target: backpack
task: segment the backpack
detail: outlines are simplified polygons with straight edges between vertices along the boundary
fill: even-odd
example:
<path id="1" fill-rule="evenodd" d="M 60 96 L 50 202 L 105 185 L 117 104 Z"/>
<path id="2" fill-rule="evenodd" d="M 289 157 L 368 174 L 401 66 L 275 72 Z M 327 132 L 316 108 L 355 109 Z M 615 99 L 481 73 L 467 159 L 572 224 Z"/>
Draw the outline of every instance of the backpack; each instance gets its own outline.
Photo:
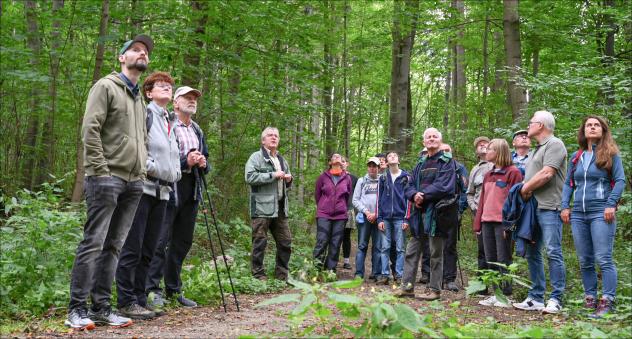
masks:
<path id="1" fill-rule="evenodd" d="M 148 134 L 153 124 L 153 113 L 148 110 L 146 120 L 146 128 Z M 168 112 L 168 117 L 169 121 L 174 121 L 175 119 L 175 113 L 171 112 Z"/>
<path id="2" fill-rule="evenodd" d="M 574 173 L 576 170 L 577 165 L 583 153 L 583 149 L 579 149 L 574 156 L 571 161 L 570 182 L 570 186 L 573 190 L 574 189 L 576 185 L 574 179 Z M 614 188 L 615 182 L 613 178 L 611 177 L 610 183 L 611 189 Z M 609 170 L 607 175 L 611 176 L 611 174 Z"/>

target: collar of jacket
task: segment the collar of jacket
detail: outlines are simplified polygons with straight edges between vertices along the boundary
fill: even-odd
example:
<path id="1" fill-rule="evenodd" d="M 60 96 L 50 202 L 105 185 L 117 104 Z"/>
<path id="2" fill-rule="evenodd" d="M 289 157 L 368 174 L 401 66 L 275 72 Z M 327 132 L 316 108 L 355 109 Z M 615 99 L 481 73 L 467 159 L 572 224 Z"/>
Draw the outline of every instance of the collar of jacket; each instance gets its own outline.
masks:
<path id="1" fill-rule="evenodd" d="M 266 162 L 272 163 L 269 153 L 266 148 L 262 145 L 260 148 L 260 150 Z M 282 171 L 286 172 L 285 171 L 286 169 L 284 163 L 284 159 L 281 155 L 281 154 L 277 152 L 277 157 L 281 166 Z"/>

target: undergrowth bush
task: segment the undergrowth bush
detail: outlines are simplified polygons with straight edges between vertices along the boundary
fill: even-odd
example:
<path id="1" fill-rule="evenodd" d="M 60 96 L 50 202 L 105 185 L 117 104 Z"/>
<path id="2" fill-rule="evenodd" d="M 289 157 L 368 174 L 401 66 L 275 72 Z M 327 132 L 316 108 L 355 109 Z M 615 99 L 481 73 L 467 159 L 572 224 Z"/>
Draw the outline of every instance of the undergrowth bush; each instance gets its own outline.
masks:
<path id="1" fill-rule="evenodd" d="M 2 269 L 0 275 L 0 319 L 19 318 L 40 314 L 52 308 L 63 307 L 69 302 L 69 278 L 76 247 L 82 236 L 82 222 L 84 214 L 78 207 L 61 202 L 61 190 L 56 186 L 61 180 L 54 184 L 44 184 L 39 192 L 24 190 L 17 192 L 15 197 L 2 196 L 3 213 L 7 218 L 0 229 L 1 234 L 0 261 Z"/>

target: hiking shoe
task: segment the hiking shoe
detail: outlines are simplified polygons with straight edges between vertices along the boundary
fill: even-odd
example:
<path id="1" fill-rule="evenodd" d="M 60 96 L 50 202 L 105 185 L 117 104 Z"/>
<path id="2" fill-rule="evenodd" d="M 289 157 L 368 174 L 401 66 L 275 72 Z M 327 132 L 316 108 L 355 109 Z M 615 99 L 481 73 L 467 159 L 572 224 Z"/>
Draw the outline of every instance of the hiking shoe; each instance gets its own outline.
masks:
<path id="1" fill-rule="evenodd" d="M 93 320 L 95 324 L 100 325 L 107 325 L 119 328 L 120 327 L 126 327 L 132 325 L 133 323 L 131 319 L 120 315 L 113 311 L 109 305 L 98 310 L 94 310 L 92 309 L 88 312 L 88 316 Z"/>
<path id="2" fill-rule="evenodd" d="M 350 263 L 344 263 L 343 265 L 343 269 L 347 269 L 348 270 L 352 269 L 352 265 L 351 267 Z"/>
<path id="3" fill-rule="evenodd" d="M 400 288 L 392 294 L 398 298 L 409 297 L 414 298 L 415 296 L 414 290 L 412 289 L 409 290 Z"/>
<path id="4" fill-rule="evenodd" d="M 394 280 L 394 284 L 399 285 L 400 285 L 402 281 L 402 277 L 395 277 Z"/>
<path id="5" fill-rule="evenodd" d="M 546 305 L 542 310 L 543 315 L 544 314 L 555 314 L 559 313 L 562 309 L 562 307 L 560 303 L 555 299 L 549 299 Z"/>
<path id="6" fill-rule="evenodd" d="M 68 314 L 68 316 L 64 323 L 65 326 L 75 329 L 84 330 L 84 329 L 88 330 L 92 330 L 96 327 L 94 322 L 88 317 L 88 310 L 84 307 L 78 307 L 71 310 Z"/>
<path id="7" fill-rule="evenodd" d="M 164 298 L 162 294 L 162 293 L 155 292 L 151 292 L 149 297 L 148 298 L 148 302 L 146 306 L 146 308 L 156 308 L 160 309 L 164 308 L 164 307 L 167 302 Z"/>
<path id="8" fill-rule="evenodd" d="M 598 306 L 596 301 L 594 297 L 592 296 L 586 296 L 584 299 L 584 307 L 590 309 L 595 310 L 597 307 Z"/>
<path id="9" fill-rule="evenodd" d="M 372 276 L 369 276 L 369 280 L 375 282 L 380 278 L 374 275 L 370 275 Z"/>
<path id="10" fill-rule="evenodd" d="M 179 304 L 184 307 L 197 307 L 198 305 L 195 301 L 188 299 L 181 293 L 177 295 L 176 299 Z M 168 298 L 171 298 L 171 296 L 168 296 Z"/>
<path id="11" fill-rule="evenodd" d="M 428 301 L 432 301 L 435 300 L 440 299 L 440 291 L 437 291 L 433 289 L 427 288 L 424 293 L 419 296 L 420 299 Z"/>
<path id="12" fill-rule="evenodd" d="M 479 301 L 478 304 L 484 306 L 494 306 L 494 305 L 497 301 L 496 297 L 495 296 L 491 296 Z"/>
<path id="13" fill-rule="evenodd" d="M 604 297 L 603 296 L 600 300 L 595 312 L 592 314 L 588 316 L 593 319 L 598 319 L 611 312 L 614 311 L 614 301 Z"/>
<path id="14" fill-rule="evenodd" d="M 452 282 L 447 282 L 445 285 L 445 289 L 448 290 L 452 292 L 458 292 L 459 290 L 458 286 L 457 285 L 454 281 L 450 281 Z"/>
<path id="15" fill-rule="evenodd" d="M 419 283 L 423 284 L 427 284 L 429 282 L 430 278 L 429 273 L 422 272 L 422 274 L 418 281 Z"/>
<path id="16" fill-rule="evenodd" d="M 156 313 L 145 308 L 136 303 L 133 303 L 119 309 L 119 313 L 124 316 L 128 317 L 132 319 L 137 319 L 144 320 L 154 318 L 156 315 Z"/>
<path id="17" fill-rule="evenodd" d="M 379 276 L 376 281 L 376 284 L 387 285 L 389 284 L 389 277 L 385 276 Z"/>
<path id="18" fill-rule="evenodd" d="M 527 297 L 523 302 L 519 303 L 514 303 L 512 304 L 515 308 L 528 311 L 540 311 L 544 308 L 544 304 L 535 300 L 530 297 Z"/>

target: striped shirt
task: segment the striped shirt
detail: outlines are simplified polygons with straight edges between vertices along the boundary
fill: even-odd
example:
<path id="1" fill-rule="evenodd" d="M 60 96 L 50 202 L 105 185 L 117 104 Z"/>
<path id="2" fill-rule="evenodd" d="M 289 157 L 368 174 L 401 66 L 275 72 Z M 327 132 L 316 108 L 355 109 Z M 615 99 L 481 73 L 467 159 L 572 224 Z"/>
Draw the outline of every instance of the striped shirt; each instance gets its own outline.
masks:
<path id="1" fill-rule="evenodd" d="M 174 130 L 179 144 L 181 158 L 186 157 L 191 149 L 195 149 L 199 151 L 199 140 L 194 128 L 192 121 L 187 125 L 179 119 L 177 119 L 176 126 Z M 184 173 L 190 173 L 192 169 L 181 170 Z"/>

